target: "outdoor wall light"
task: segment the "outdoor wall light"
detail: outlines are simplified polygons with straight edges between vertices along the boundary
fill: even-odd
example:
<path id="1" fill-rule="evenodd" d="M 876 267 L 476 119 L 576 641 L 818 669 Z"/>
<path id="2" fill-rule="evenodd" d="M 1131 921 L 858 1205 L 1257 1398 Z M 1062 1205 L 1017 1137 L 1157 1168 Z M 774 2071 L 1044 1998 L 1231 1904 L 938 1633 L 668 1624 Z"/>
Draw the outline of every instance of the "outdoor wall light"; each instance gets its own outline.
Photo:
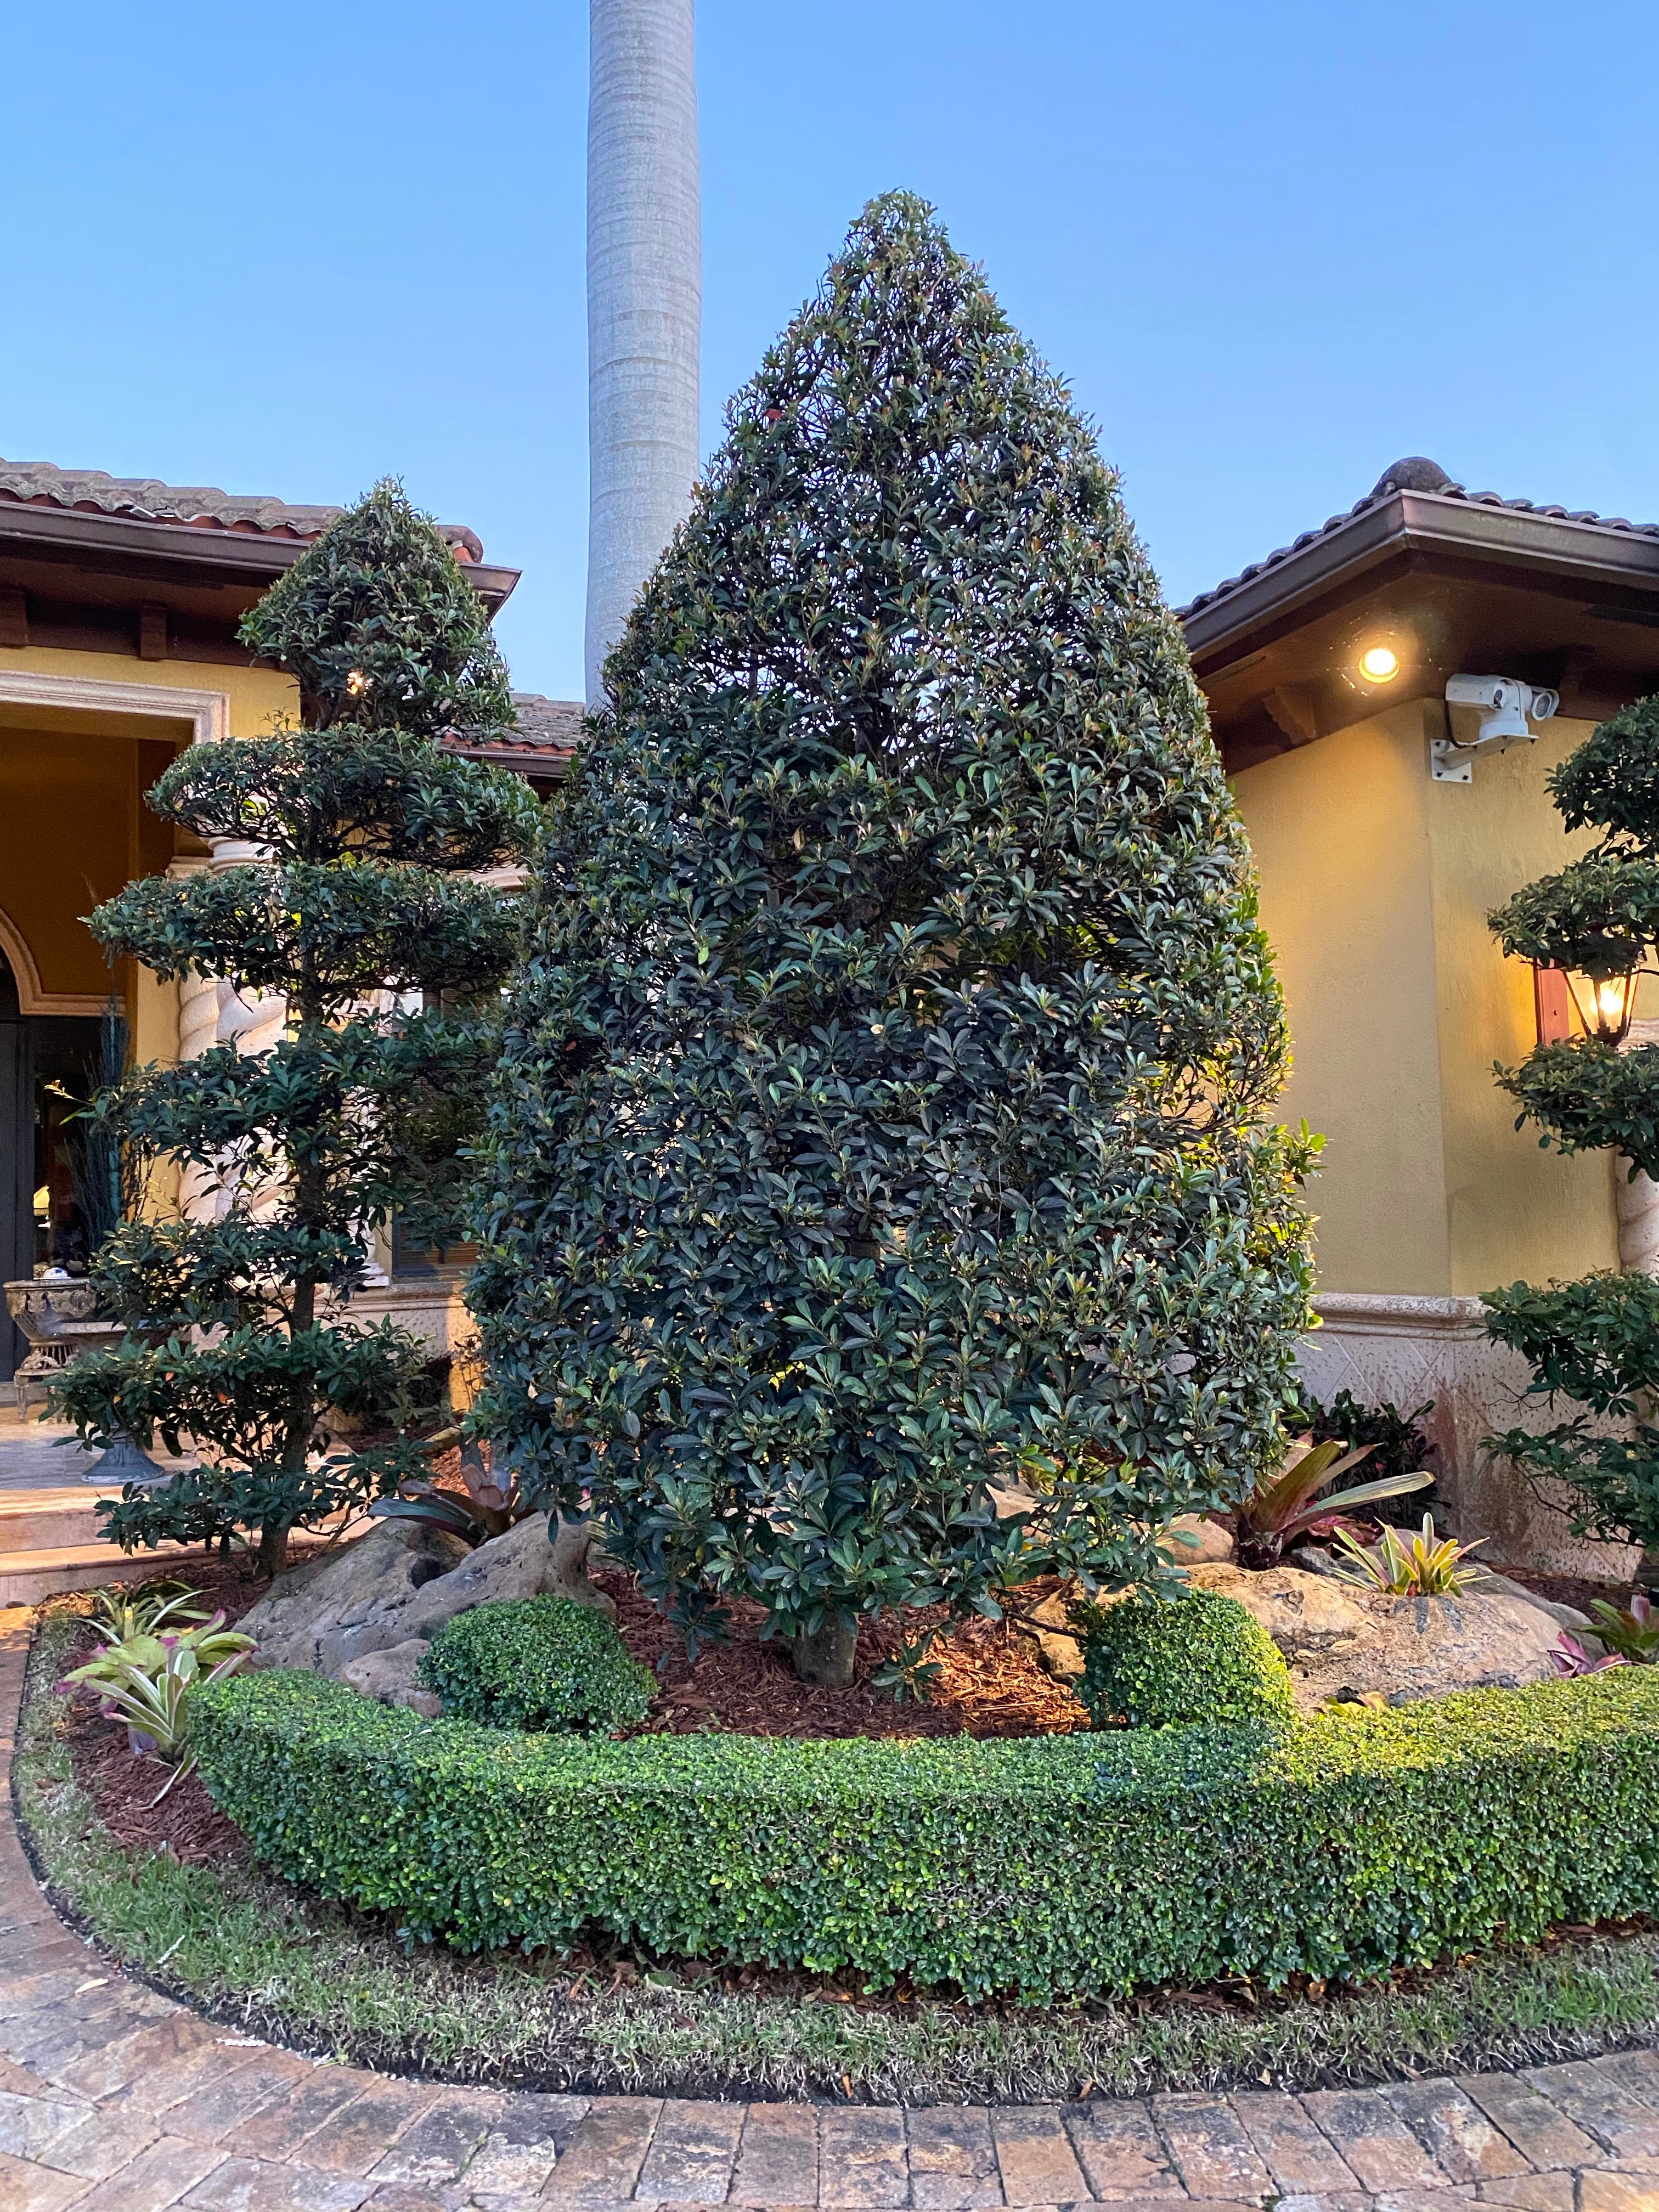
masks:
<path id="1" fill-rule="evenodd" d="M 1574 1015 L 1583 1034 L 1614 1047 L 1625 1042 L 1632 1026 L 1641 969 L 1596 979 L 1585 972 L 1534 966 L 1534 996 L 1538 1040 L 1540 1044 L 1565 1041 L 1571 1036 Z"/>
<path id="2" fill-rule="evenodd" d="M 1360 655 L 1358 662 L 1359 672 L 1367 682 L 1378 684 L 1391 681 L 1399 674 L 1401 665 L 1399 654 L 1387 644 L 1376 644 L 1366 648 Z"/>

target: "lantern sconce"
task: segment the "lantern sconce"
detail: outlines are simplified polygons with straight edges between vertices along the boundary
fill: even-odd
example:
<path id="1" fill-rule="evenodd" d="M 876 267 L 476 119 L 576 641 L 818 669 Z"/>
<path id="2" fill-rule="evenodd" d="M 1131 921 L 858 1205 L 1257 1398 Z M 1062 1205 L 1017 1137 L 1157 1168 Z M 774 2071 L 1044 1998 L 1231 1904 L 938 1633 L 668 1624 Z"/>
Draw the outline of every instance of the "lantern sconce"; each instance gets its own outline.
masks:
<path id="1" fill-rule="evenodd" d="M 1614 1047 L 1625 1042 L 1634 1015 L 1640 968 L 1597 979 L 1584 972 L 1534 964 L 1534 972 L 1537 1042 L 1546 1044 L 1570 1040 L 1574 1033 L 1575 1023 L 1580 1034 Z"/>

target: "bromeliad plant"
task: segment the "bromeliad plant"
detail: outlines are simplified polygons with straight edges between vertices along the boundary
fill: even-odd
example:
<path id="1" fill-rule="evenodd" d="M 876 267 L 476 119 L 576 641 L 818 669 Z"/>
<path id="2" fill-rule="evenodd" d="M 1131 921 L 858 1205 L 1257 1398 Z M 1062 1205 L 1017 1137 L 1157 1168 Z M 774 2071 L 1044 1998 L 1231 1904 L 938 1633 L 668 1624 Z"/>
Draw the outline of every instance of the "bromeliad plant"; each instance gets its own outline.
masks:
<path id="1" fill-rule="evenodd" d="M 121 1644 L 137 1638 L 158 1635 L 164 1626 L 176 1630 L 180 1624 L 194 1625 L 207 1620 L 208 1613 L 197 1609 L 199 1595 L 179 1582 L 169 1579 L 147 1583 L 132 1591 L 119 1588 L 105 1588 L 96 1594 L 91 1626 L 106 1644 Z"/>
<path id="2" fill-rule="evenodd" d="M 463 1440 L 459 1463 L 465 1493 L 440 1488 L 428 1474 L 406 1478 L 395 1496 L 380 1499 L 369 1508 L 371 1516 L 410 1521 L 446 1529 L 475 1547 L 511 1529 L 534 1510 L 514 1474 L 500 1477 L 474 1437 Z M 447 1431 L 425 1442 L 428 1454 L 453 1443 L 459 1431 Z"/>
<path id="3" fill-rule="evenodd" d="M 191 1700 L 198 1686 L 235 1671 L 256 1647 L 254 1638 L 226 1626 L 222 1609 L 205 1617 L 184 1609 L 195 1593 L 187 1592 L 146 1608 L 142 1600 L 125 1609 L 112 1606 L 94 1626 L 106 1639 L 104 1650 L 64 1677 L 64 1690 L 85 1685 L 99 1692 L 103 1717 L 125 1722 L 132 1753 L 154 1754 L 176 1769 L 161 1795 L 194 1767 L 185 1752 Z"/>
<path id="4" fill-rule="evenodd" d="M 1591 1618 L 1582 1633 L 1603 1647 L 1599 1656 L 1592 1652 L 1580 1636 L 1565 1630 L 1548 1656 L 1559 1674 L 1575 1676 L 1618 1666 L 1659 1664 L 1659 1620 L 1645 1592 L 1636 1591 L 1628 1607 L 1622 1609 L 1601 1598 L 1591 1601 Z"/>
<path id="5" fill-rule="evenodd" d="M 1632 1664 L 1659 1664 L 1659 1616 L 1655 1615 L 1648 1594 L 1637 1590 L 1627 1608 L 1619 1608 L 1603 1599 L 1591 1601 L 1589 1632 L 1607 1650 Z"/>
<path id="6" fill-rule="evenodd" d="M 1340 1437 L 1308 1446 L 1293 1445 L 1278 1474 L 1259 1481 L 1237 1510 L 1235 1554 L 1237 1565 L 1259 1571 L 1275 1567 L 1297 1538 L 1324 1528 L 1346 1512 L 1431 1486 L 1435 1477 L 1423 1469 L 1383 1476 L 1325 1497 L 1320 1495 L 1334 1480 L 1364 1462 L 1376 1447 L 1367 1445 L 1345 1451 Z"/>
<path id="7" fill-rule="evenodd" d="M 1484 1566 L 1462 1565 L 1485 1538 L 1467 1545 L 1437 1533 L 1432 1514 L 1425 1514 L 1420 1529 L 1406 1542 L 1394 1528 L 1383 1526 L 1376 1547 L 1362 1547 L 1347 1529 L 1337 1530 L 1335 1542 L 1342 1563 L 1337 1570 L 1342 1580 L 1393 1595 L 1442 1596 L 1455 1595 L 1486 1577 Z"/>

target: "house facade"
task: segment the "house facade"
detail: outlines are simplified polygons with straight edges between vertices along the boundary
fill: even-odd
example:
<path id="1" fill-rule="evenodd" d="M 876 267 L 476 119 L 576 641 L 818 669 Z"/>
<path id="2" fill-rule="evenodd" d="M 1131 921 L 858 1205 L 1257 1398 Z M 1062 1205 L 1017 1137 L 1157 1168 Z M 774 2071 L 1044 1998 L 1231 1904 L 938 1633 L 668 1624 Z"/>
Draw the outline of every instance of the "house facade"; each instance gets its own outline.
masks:
<path id="1" fill-rule="evenodd" d="M 280 1002 L 249 1008 L 225 985 L 196 980 L 166 985 L 130 962 L 111 970 L 82 918 L 133 877 L 226 866 L 247 855 L 240 846 L 210 850 L 155 819 L 143 797 L 180 748 L 264 733 L 295 711 L 295 687 L 279 671 L 254 665 L 235 635 L 239 619 L 339 511 L 0 460 L 0 1273 L 12 1280 L 76 1255 L 78 1224 L 69 1119 L 93 1081 L 103 1012 L 114 999 L 138 1060 L 171 1060 L 234 1036 L 258 1048 L 282 1019 Z M 383 1247 L 369 1306 L 395 1311 L 431 1340 L 445 1340 L 459 1314 L 454 1267 Z M 519 732 L 482 757 L 506 760 L 543 788 L 563 769 L 580 708 L 529 696 L 519 699 Z M 507 600 L 518 572 L 488 562 L 474 533 L 458 526 L 444 532 L 493 613 Z M 9 1322 L 0 1346 L 0 1382 L 9 1376 L 23 1347 Z"/>
<path id="2" fill-rule="evenodd" d="M 1659 1194 L 1602 1154 L 1566 1160 L 1519 1131 L 1492 1067 L 1522 1059 L 1539 1034 L 1537 980 L 1491 936 L 1488 911 L 1588 842 L 1565 834 L 1545 788 L 1548 772 L 1610 712 L 1659 687 L 1659 528 L 1468 492 L 1430 462 L 1397 463 L 1357 506 L 1194 601 L 1181 617 L 1260 870 L 1261 910 L 1288 1001 L 1295 1066 L 1281 1109 L 1327 1135 L 1313 1185 L 1321 1326 L 1304 1356 L 1310 1387 L 1411 1409 L 1431 1398 L 1443 1476 L 1466 1534 L 1490 1534 L 1494 1555 L 1580 1563 L 1585 1557 L 1480 1449 L 1481 1437 L 1516 1419 L 1527 1374 L 1484 1338 L 1480 1291 L 1659 1260 Z M 247 1007 L 222 983 L 164 984 L 130 963 L 112 975 L 82 918 L 135 875 L 233 866 L 245 848 L 204 849 L 151 817 L 143 796 L 180 747 L 263 733 L 295 711 L 293 685 L 236 642 L 238 620 L 338 510 L 0 461 L 0 1262 L 9 1280 L 74 1254 L 77 1224 L 68 1119 L 93 1082 L 102 1012 L 114 996 L 140 1060 L 186 1056 L 220 1039 L 268 1042 L 281 1006 Z M 392 1313 L 438 1346 L 463 1327 L 457 1264 L 383 1243 L 361 1311 Z M 562 772 L 580 721 L 579 705 L 518 694 L 519 730 L 490 752 L 546 791 Z M 1483 743 L 1484 709 L 1446 697 L 1468 676 L 1510 680 L 1539 713 Z M 493 613 L 518 580 L 459 525 L 445 532 Z M 0 1349 L 1 1383 L 21 1350 L 10 1330 Z"/>
<path id="3" fill-rule="evenodd" d="M 1522 1129 L 1492 1067 L 1521 1060 L 1540 1037 L 1539 982 L 1528 964 L 1505 957 L 1486 918 L 1516 890 L 1593 842 L 1565 832 L 1546 788 L 1547 775 L 1607 715 L 1659 687 L 1659 528 L 1468 491 L 1426 459 L 1397 463 L 1357 506 L 1194 601 L 1182 619 L 1260 871 L 1261 911 L 1287 1000 L 1295 1065 L 1281 1110 L 1326 1134 L 1321 1171 L 1311 1184 L 1322 1329 L 1308 1343 L 1304 1373 L 1322 1399 L 1346 1387 L 1364 1402 L 1436 1403 L 1431 1425 L 1464 1534 L 1489 1535 L 1494 1557 L 1541 1557 L 1567 1566 L 1585 1556 L 1480 1448 L 1483 1435 L 1524 1419 L 1525 1369 L 1486 1340 L 1479 1292 L 1522 1279 L 1540 1282 L 1655 1261 L 1659 1192 L 1604 1153 L 1565 1158 Z M 1497 716 L 1447 697 L 1472 676 L 1510 679 L 1548 719 Z"/>

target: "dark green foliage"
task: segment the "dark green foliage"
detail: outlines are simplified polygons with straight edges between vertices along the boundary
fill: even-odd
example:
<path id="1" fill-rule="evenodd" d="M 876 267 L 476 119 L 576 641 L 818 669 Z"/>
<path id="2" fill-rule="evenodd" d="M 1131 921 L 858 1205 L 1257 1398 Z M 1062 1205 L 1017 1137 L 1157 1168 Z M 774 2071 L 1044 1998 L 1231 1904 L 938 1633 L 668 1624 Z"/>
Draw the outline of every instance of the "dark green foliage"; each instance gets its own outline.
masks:
<path id="1" fill-rule="evenodd" d="M 1287 1426 L 1305 1430 L 1315 1443 L 1339 1440 L 1352 1448 L 1370 1447 L 1365 1467 L 1367 1476 L 1388 1480 L 1432 1467 L 1437 1451 L 1421 1425 L 1435 1407 L 1431 1399 L 1405 1415 L 1389 1401 L 1378 1407 L 1361 1405 L 1346 1388 L 1326 1406 L 1304 1389 L 1297 1407 L 1286 1415 Z M 1407 1496 L 1373 1502 L 1366 1510 L 1366 1517 L 1404 1526 L 1413 1521 L 1425 1506 L 1434 1510 L 1443 1504 L 1437 1486 L 1431 1484 Z"/>
<path id="2" fill-rule="evenodd" d="M 1659 1285 L 1641 1276 L 1599 1275 L 1543 1290 L 1521 1283 L 1486 1296 L 1490 1334 L 1528 1357 L 1536 1371 L 1531 1395 L 1565 1395 L 1589 1409 L 1538 1436 L 1519 1427 L 1485 1442 L 1531 1480 L 1568 1488 L 1574 1533 L 1659 1545 L 1659 1430 L 1649 1421 L 1652 1392 L 1659 1383 Z M 1528 885 L 1490 920 L 1510 953 L 1603 979 L 1650 968 L 1659 936 L 1659 696 L 1640 702 L 1605 722 L 1552 775 L 1549 787 L 1567 829 L 1600 829 L 1603 842 L 1558 874 Z M 1659 1048 L 1619 1048 L 1613 1042 L 1585 1037 L 1539 1046 L 1518 1068 L 1498 1071 L 1499 1081 L 1520 1105 L 1517 1128 L 1530 1121 L 1542 1131 L 1539 1141 L 1569 1154 L 1610 1148 L 1629 1158 L 1630 1170 L 1659 1177 Z"/>
<path id="3" fill-rule="evenodd" d="M 1558 873 L 1523 887 L 1489 920 L 1507 952 L 1531 961 L 1605 979 L 1649 965 L 1659 938 L 1659 698 L 1650 698 L 1622 711 L 1602 726 L 1551 775 L 1550 789 L 1567 829 L 1604 831 L 1601 842 Z M 1648 1046 L 1626 1054 L 1590 1038 L 1540 1046 L 1516 1070 L 1498 1070 L 1499 1080 L 1521 1107 L 1517 1127 L 1530 1121 L 1563 1152 L 1617 1147 L 1649 1174 L 1659 1176 L 1659 1050 Z"/>
<path id="4" fill-rule="evenodd" d="M 1573 1496 L 1572 1532 L 1659 1547 L 1659 1430 L 1649 1418 L 1650 1395 L 1659 1375 L 1659 1282 L 1642 1273 L 1597 1273 L 1576 1282 L 1542 1288 L 1522 1283 L 1483 1296 L 1489 1334 L 1522 1354 L 1536 1370 L 1528 1395 L 1574 1400 L 1589 1411 L 1540 1435 L 1519 1427 L 1487 1441 L 1487 1448 L 1508 1456 L 1531 1479 L 1565 1482 Z"/>
<path id="5" fill-rule="evenodd" d="M 253 1674 L 198 1692 L 191 1738 L 210 1790 L 265 1861 L 295 1881 L 462 1947 L 567 1945 L 600 1931 L 674 1954 L 856 1971 L 877 1984 L 957 1983 L 970 1996 L 1010 1989 L 1031 2001 L 1246 1974 L 1278 1987 L 1297 1972 L 1359 1980 L 1504 1938 L 1525 1942 L 1561 1920 L 1590 1923 L 1651 1911 L 1659 1874 L 1659 1670 L 1632 1668 L 1515 1692 L 1480 1691 L 1387 1712 L 1357 1709 L 1276 1732 L 1195 1729 L 994 1741 L 783 1741 L 721 1735 L 582 1739 L 501 1734 L 381 1707 L 314 1674 Z"/>
<path id="6" fill-rule="evenodd" d="M 518 779 L 446 752 L 439 732 L 496 728 L 512 711 L 483 605 L 431 525 L 384 483 L 313 545 L 246 619 L 247 640 L 295 673 L 308 726 L 259 739 L 193 746 L 165 772 L 149 798 L 155 812 L 204 841 L 246 840 L 270 856 L 259 864 L 132 883 L 90 918 L 101 945 L 168 979 L 209 974 L 246 995 L 283 994 L 286 1033 L 258 1054 L 221 1044 L 180 1065 L 140 1067 L 99 1097 L 90 1127 L 106 1139 L 171 1159 L 216 1188 L 209 1218 L 131 1218 L 102 1249 L 94 1271 L 113 1309 L 136 1329 L 125 1348 L 73 1364 L 56 1395 L 88 1443 L 157 1429 L 173 1451 L 188 1431 L 202 1468 L 106 1508 L 108 1533 L 124 1547 L 257 1532 L 266 1566 L 280 1565 L 288 1531 L 386 1491 L 422 1464 L 402 1437 L 359 1451 L 323 1450 L 319 1427 L 334 1415 L 395 1431 L 415 1413 L 422 1377 L 421 1348 L 403 1331 L 346 1326 L 341 1309 L 363 1279 L 365 1237 L 394 1212 L 418 1242 L 458 1241 L 459 1144 L 471 1129 L 497 1027 L 465 1001 L 501 981 L 518 942 L 514 904 L 466 874 L 532 850 L 539 810 Z M 390 991 L 458 1000 L 452 1011 L 376 1011 L 371 994 Z M 191 1326 L 226 1332 L 217 1342 L 191 1343 Z"/>
<path id="7" fill-rule="evenodd" d="M 1209 1591 L 1193 1589 L 1173 1601 L 1137 1595 L 1108 1606 L 1079 1606 L 1072 1618 L 1082 1642 L 1085 1664 L 1079 1694 L 1099 1728 L 1121 1722 L 1134 1729 L 1211 1725 L 1286 1727 L 1295 1713 L 1288 1670 L 1279 1651 L 1256 1620 L 1238 1602 Z"/>
<path id="8" fill-rule="evenodd" d="M 1633 1169 L 1659 1178 L 1659 1048 L 1646 1045 L 1624 1049 L 1590 1037 L 1539 1045 L 1516 1069 L 1498 1072 L 1498 1082 L 1521 1106 L 1516 1127 L 1530 1121 L 1544 1130 L 1539 1144 L 1569 1155 L 1591 1150 L 1615 1149 L 1628 1157 Z"/>
<path id="9" fill-rule="evenodd" d="M 247 646 L 293 674 L 300 690 L 302 722 L 309 731 L 327 731 L 342 720 L 398 738 L 430 738 L 449 731 L 484 733 L 508 726 L 514 719 L 507 673 L 490 633 L 487 610 L 438 532 L 426 519 L 415 516 L 399 486 L 385 481 L 329 530 L 322 558 L 310 553 L 278 580 L 244 619 L 240 634 Z"/>
<path id="10" fill-rule="evenodd" d="M 527 1600 L 486 1603 L 459 1614 L 440 1632 L 420 1662 L 420 1680 L 441 1697 L 446 1714 L 495 1729 L 567 1732 L 636 1725 L 643 1720 L 657 1686 L 653 1675 L 629 1655 L 612 1622 L 593 1607 L 545 1593 Z"/>
<path id="11" fill-rule="evenodd" d="M 1249 859 L 1181 639 L 1087 428 L 919 201 L 878 201 L 729 415 L 727 435 L 606 669 L 610 698 L 552 837 L 532 953 L 512 999 L 471 1292 L 491 1368 L 478 1417 L 544 1500 L 571 1509 L 587 1488 L 609 1550 L 694 1630 L 732 1592 L 757 1597 L 785 1635 L 935 1601 L 994 1614 L 1005 1577 L 1049 1569 L 1111 1583 L 1158 1572 L 1156 1533 L 1173 1514 L 1230 1502 L 1275 1451 L 1310 1280 L 1294 1181 L 1307 1150 L 1266 1121 L 1286 1067 L 1281 1006 L 1255 913 Z M 1019 1472 L 1044 1492 L 1029 1529 L 995 1518 L 989 1484 Z"/>

